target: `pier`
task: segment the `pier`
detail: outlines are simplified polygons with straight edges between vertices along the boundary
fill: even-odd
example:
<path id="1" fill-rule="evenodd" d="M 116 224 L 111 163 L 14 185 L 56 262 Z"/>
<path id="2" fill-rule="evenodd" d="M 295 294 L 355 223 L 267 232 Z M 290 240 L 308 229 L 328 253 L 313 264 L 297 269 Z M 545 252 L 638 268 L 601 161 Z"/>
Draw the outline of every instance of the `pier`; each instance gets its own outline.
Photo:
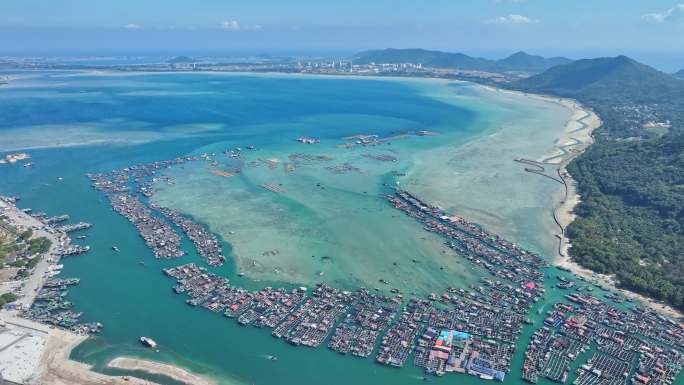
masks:
<path id="1" fill-rule="evenodd" d="M 70 219 L 70 216 L 66 214 L 62 215 L 50 217 L 49 217 L 43 220 L 44 223 L 49 224 L 59 223 Z"/>
<path id="2" fill-rule="evenodd" d="M 88 229 L 92 227 L 92 224 L 84 222 L 78 222 L 80 223 L 63 225 L 54 227 L 56 231 L 67 233 Z"/>
<path id="3" fill-rule="evenodd" d="M 86 253 L 90 250 L 90 246 L 72 245 L 63 249 L 60 253 L 61 256 L 68 256 L 81 254 Z"/>

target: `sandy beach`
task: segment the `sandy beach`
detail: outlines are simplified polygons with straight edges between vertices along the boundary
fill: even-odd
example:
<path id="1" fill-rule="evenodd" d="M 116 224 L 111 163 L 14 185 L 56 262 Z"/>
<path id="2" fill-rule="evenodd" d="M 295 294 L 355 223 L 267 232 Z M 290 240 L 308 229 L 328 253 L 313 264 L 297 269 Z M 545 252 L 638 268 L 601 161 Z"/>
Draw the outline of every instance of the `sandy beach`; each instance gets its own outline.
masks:
<path id="1" fill-rule="evenodd" d="M 683 313 L 663 303 L 636 293 L 617 287 L 617 283 L 613 275 L 598 274 L 575 263 L 569 256 L 569 250 L 572 246 L 564 231 L 576 217 L 574 209 L 581 201 L 581 196 L 577 193 L 576 183 L 565 168 L 572 160 L 584 152 L 593 142 L 592 132 L 602 124 L 600 118 L 592 111 L 584 107 L 576 101 L 567 99 L 557 99 L 559 103 L 565 105 L 573 111 L 573 119 L 568 122 L 563 136 L 557 141 L 556 148 L 565 154 L 553 158 L 551 163 L 548 157 L 544 163 L 558 164 L 559 175 L 565 182 L 565 193 L 554 212 L 554 217 L 561 230 L 559 249 L 559 255 L 552 261 L 555 265 L 569 270 L 574 274 L 582 277 L 586 280 L 611 290 L 618 292 L 625 297 L 636 301 L 665 315 L 676 319 L 684 317 Z"/>
<path id="2" fill-rule="evenodd" d="M 23 340 L 30 338 L 36 341 L 29 344 L 13 344 L 12 349 L 18 351 L 24 361 L 18 362 L 22 373 L 17 373 L 22 378 L 12 378 L 26 384 L 75 385 L 116 385 L 120 384 L 149 385 L 154 383 L 129 376 L 109 376 L 91 371 L 90 366 L 69 359 L 71 350 L 89 337 L 50 327 L 4 312 L 1 317 L 5 329 L 16 334 L 24 334 Z M 13 365 L 16 370 L 17 365 Z"/>
<path id="3" fill-rule="evenodd" d="M 22 378 L 11 378 L 27 384 L 72 385 L 117 385 L 121 384 L 144 385 L 153 385 L 157 383 L 129 375 L 121 376 L 107 375 L 93 371 L 91 366 L 80 362 L 74 361 L 69 358 L 72 350 L 89 337 L 51 327 L 12 315 L 3 311 L 1 318 L 4 327 L 0 327 L 9 331 L 11 337 L 16 339 L 16 347 L 12 347 L 22 358 L 23 362 L 16 362 L 11 368 Z M 150 374 L 166 376 L 176 381 L 190 385 L 217 385 L 214 381 L 195 375 L 183 369 L 170 365 L 152 361 L 120 357 L 109 362 L 108 367 L 119 369 L 145 372 Z M 31 338 L 30 344 L 24 343 L 19 347 L 19 340 L 27 341 Z M 15 338 L 25 333 L 22 338 Z M 18 359 L 12 356 L 8 359 Z"/>
<path id="4" fill-rule="evenodd" d="M 31 382 L 38 384 L 64 385 L 79 384 L 101 384 L 105 385 L 124 384 L 152 384 L 154 383 L 133 377 L 125 376 L 109 376 L 91 371 L 91 367 L 85 364 L 70 360 L 69 357 L 71 350 L 86 339 L 87 337 L 59 330 L 51 330 L 44 355 L 41 358 L 35 381 Z"/>
<path id="5" fill-rule="evenodd" d="M 107 365 L 108 368 L 112 368 L 136 371 L 142 371 L 150 374 L 167 376 L 177 381 L 192 385 L 216 385 L 216 382 L 193 374 L 183 369 L 164 363 L 141 359 L 124 357 L 117 357 L 109 362 Z"/>

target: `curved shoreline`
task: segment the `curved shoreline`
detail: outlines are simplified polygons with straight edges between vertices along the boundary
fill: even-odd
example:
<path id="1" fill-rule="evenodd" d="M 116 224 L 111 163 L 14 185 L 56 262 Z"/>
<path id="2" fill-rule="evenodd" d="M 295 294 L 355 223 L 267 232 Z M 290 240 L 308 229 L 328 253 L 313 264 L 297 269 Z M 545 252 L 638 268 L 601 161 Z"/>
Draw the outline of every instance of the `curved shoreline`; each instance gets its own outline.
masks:
<path id="1" fill-rule="evenodd" d="M 619 288 L 614 275 L 599 274 L 578 264 L 569 256 L 568 251 L 572 245 L 566 234 L 566 229 L 576 218 L 574 210 L 581 201 L 581 197 L 577 191 L 576 182 L 566 168 L 569 163 L 583 153 L 594 141 L 592 132 L 603 124 L 599 116 L 592 110 L 584 106 L 576 100 L 521 92 L 509 90 L 491 89 L 499 91 L 520 94 L 530 97 L 541 99 L 564 106 L 573 112 L 573 118 L 568 121 L 562 137 L 553 145 L 558 154 L 541 159 L 538 163 L 544 165 L 555 166 L 559 178 L 563 181 L 564 189 L 562 197 L 552 212 L 553 218 L 561 233 L 556 235 L 559 241 L 558 254 L 552 261 L 553 265 L 567 270 L 576 276 L 584 278 L 588 282 L 619 293 L 625 297 L 638 302 L 662 314 L 675 319 L 684 318 L 684 313 L 662 302 L 625 289 Z M 574 123 L 579 124 L 578 128 L 571 128 Z M 549 161 L 553 159 L 559 159 L 558 163 Z"/>
<path id="2" fill-rule="evenodd" d="M 565 229 L 575 218 L 573 211 L 580 199 L 575 187 L 575 182 L 565 169 L 568 163 L 578 156 L 593 143 L 591 136 L 594 129 L 601 125 L 598 116 L 574 100 L 557 98 L 541 95 L 497 89 L 473 83 L 469 83 L 480 87 L 489 88 L 496 92 L 508 92 L 561 105 L 573 112 L 573 119 L 567 122 L 565 131 L 553 146 L 553 150 L 561 153 L 543 157 L 539 163 L 555 167 L 559 177 L 565 186 L 562 199 L 552 212 L 553 217 L 560 230 L 558 251 L 560 256 L 567 256 L 567 251 L 571 245 L 565 234 Z M 53 382 L 46 383 L 67 384 L 77 383 L 88 384 L 154 384 L 153 382 L 142 380 L 136 377 L 122 376 L 111 376 L 96 372 L 88 365 L 69 358 L 71 350 L 86 339 L 80 336 L 72 338 L 66 337 L 47 351 L 55 350 L 48 358 L 47 364 Z M 162 375 L 170 377 L 178 381 L 193 384 L 215 384 L 215 383 L 197 376 L 182 368 L 164 363 L 126 357 L 117 357 L 108 363 L 107 367 L 112 368 L 145 372 L 152 375 Z M 582 268 L 567 257 L 554 262 L 555 264 L 569 268 L 573 273 L 594 279 L 597 275 L 590 271 Z M 418 81 L 433 81 L 456 82 L 448 79 L 412 78 L 389 78 L 379 77 L 378 80 L 407 79 Z M 205 382 L 185 382 L 183 378 L 198 378 Z M 588 125 L 583 121 L 589 118 L 597 120 Z M 585 115 L 578 119 L 574 115 L 582 111 Z M 641 302 L 648 302 L 651 307 L 651 301 L 643 296 Z M 577 122 L 581 128 L 571 127 L 572 122 Z M 652 306 L 660 311 L 672 315 L 668 311 Z M 605 280 L 604 286 L 615 286 Z M 361 77 L 358 79 L 373 79 L 370 77 Z M 580 136 L 584 141 L 574 137 Z M 558 163 L 550 162 L 559 159 Z M 179 379 L 173 376 L 180 375 Z M 635 294 L 635 298 L 640 296 Z"/>
<path id="3" fill-rule="evenodd" d="M 557 262 L 558 257 L 567 257 L 567 251 L 571 246 L 564 229 L 575 219 L 574 209 L 579 203 L 581 198 L 576 190 L 576 183 L 566 169 L 567 165 L 586 150 L 594 142 L 593 131 L 601 126 L 602 122 L 595 112 L 573 99 L 495 88 L 488 86 L 481 86 L 492 91 L 519 95 L 540 100 L 559 105 L 569 110 L 572 116 L 566 123 L 564 131 L 552 146 L 552 153 L 545 155 L 538 160 L 532 160 L 521 158 L 514 160 L 520 163 L 530 165 L 539 168 L 538 170 L 530 169 L 525 171 L 544 176 L 564 185 L 564 191 L 559 203 L 552 209 L 552 216 L 561 234 L 554 234 L 559 239 L 558 252 L 554 262 Z M 555 176 L 545 173 L 545 166 L 553 167 Z M 574 124 L 580 126 L 575 128 Z"/>
<path id="4" fill-rule="evenodd" d="M 126 357 L 117 357 L 108 362 L 106 366 L 108 368 L 120 369 L 134 371 L 141 371 L 153 375 L 159 375 L 169 377 L 177 381 L 190 385 L 216 385 L 216 382 L 194 374 L 184 369 L 171 365 L 155 361 Z"/>

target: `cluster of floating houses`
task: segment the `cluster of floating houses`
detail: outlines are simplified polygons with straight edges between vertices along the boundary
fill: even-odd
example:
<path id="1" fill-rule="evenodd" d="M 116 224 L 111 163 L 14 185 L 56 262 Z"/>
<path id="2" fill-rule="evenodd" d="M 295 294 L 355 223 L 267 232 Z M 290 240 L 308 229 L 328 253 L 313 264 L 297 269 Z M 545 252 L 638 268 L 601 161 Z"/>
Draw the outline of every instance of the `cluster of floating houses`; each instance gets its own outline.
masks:
<path id="1" fill-rule="evenodd" d="M 521 291 L 502 283 L 484 279 L 482 286 L 467 290 L 450 288 L 438 298 L 404 300 L 401 294 L 393 297 L 372 293 L 362 288 L 351 293 L 320 284 L 309 294 L 307 288 L 285 289 L 266 288 L 258 291 L 250 291 L 230 285 L 227 279 L 209 272 L 204 268 L 191 263 L 163 270 L 177 281 L 174 292 L 188 295 L 186 302 L 192 306 L 199 306 L 237 320 L 240 324 L 272 328 L 271 334 L 294 345 L 318 347 L 328 338 L 328 348 L 339 353 L 367 357 L 376 352 L 376 361 L 389 366 L 402 367 L 411 354 L 415 353 L 415 365 L 424 368 L 427 373 L 441 375 L 448 372 L 465 373 L 485 379 L 502 380 L 507 373 L 526 314 L 532 301 Z"/>
<path id="2" fill-rule="evenodd" d="M 385 137 L 381 137 L 376 134 L 358 134 L 344 137 L 345 143 L 336 145 L 337 147 L 344 148 L 351 148 L 356 146 L 369 147 L 383 145 L 389 145 L 394 140 L 404 139 L 413 136 L 421 137 L 426 136 L 436 136 L 440 134 L 434 131 L 420 130 L 416 131 L 412 130 Z"/>
<path id="3" fill-rule="evenodd" d="M 443 236 L 448 240 L 446 244 L 474 264 L 483 266 L 490 274 L 499 279 L 505 279 L 521 285 L 522 289 L 533 299 L 538 300 L 544 293 L 543 282 L 544 274 L 541 269 L 547 266 L 546 262 L 538 255 L 523 249 L 493 233 L 487 231 L 476 224 L 459 217 L 451 215 L 439 208 L 424 202 L 407 191 L 396 189 L 394 195 L 388 194 L 384 196 L 393 206 L 422 223 L 426 231 L 434 232 Z"/>
<path id="4" fill-rule="evenodd" d="M 320 139 L 311 137 L 302 136 L 297 138 L 296 137 L 296 141 L 304 144 L 315 144 L 320 143 Z"/>
<path id="5" fill-rule="evenodd" d="M 186 254 L 181 248 L 181 237 L 172 225 L 178 226 L 193 243 L 198 252 L 210 265 L 216 266 L 224 264 L 225 258 L 222 254 L 220 243 L 217 238 L 201 225 L 173 210 L 163 208 L 153 204 L 146 204 L 144 200 L 152 196 L 154 184 L 164 180 L 171 184 L 170 178 L 158 176 L 159 172 L 173 166 L 202 159 L 208 159 L 208 156 L 197 157 L 193 156 L 187 156 L 169 160 L 146 163 L 102 173 L 88 174 L 94 188 L 106 194 L 113 209 L 134 225 L 145 242 L 157 258 L 176 258 Z"/>
<path id="6" fill-rule="evenodd" d="M 351 293 L 320 284 L 309 294 L 305 288 L 287 290 L 268 288 L 255 292 L 232 286 L 225 278 L 212 274 L 192 263 L 164 270 L 166 274 L 176 279 L 175 292 L 188 295 L 187 304 L 199 306 L 235 319 L 241 324 L 272 328 L 272 335 L 295 345 L 318 347 L 327 339 L 330 350 L 366 358 L 375 352 L 376 362 L 401 368 L 413 353 L 414 364 L 430 374 L 441 375 L 449 372 L 470 374 L 484 379 L 503 380 L 508 371 L 522 327 L 531 308 L 544 294 L 542 268 L 546 266 L 543 259 L 463 219 L 454 217 L 402 190 L 397 190 L 394 196 L 384 196 L 397 208 L 425 224 L 425 230 L 439 233 L 449 238 L 448 245 L 460 251 L 474 264 L 483 266 L 494 278 L 482 278 L 480 286 L 471 286 L 469 290 L 449 288 L 440 296 L 434 293 L 425 299 L 411 298 L 407 300 L 400 294 L 390 297 L 361 288 Z"/>
<path id="7" fill-rule="evenodd" d="M 114 211 L 125 217 L 130 222 L 134 225 L 145 242 L 157 258 L 177 258 L 185 254 L 181 247 L 181 238 L 171 226 L 168 222 L 157 216 L 153 216 L 152 212 L 137 196 L 130 194 L 116 194 L 110 197 L 110 202 Z"/>
<path id="8" fill-rule="evenodd" d="M 355 301 L 347 315 L 335 330 L 328 345 L 330 349 L 343 354 L 350 354 L 360 357 L 369 357 L 373 352 L 378 338 L 381 332 L 387 328 L 393 319 L 398 308 L 402 301 L 401 296 L 390 297 L 372 294 L 362 288 L 355 293 Z"/>
<path id="9" fill-rule="evenodd" d="M 527 318 L 534 304 L 545 295 L 543 269 L 548 266 L 542 258 L 465 219 L 450 214 L 421 200 L 407 191 L 397 189 L 383 197 L 397 209 L 420 222 L 425 230 L 444 236 L 446 245 L 491 275 L 466 289 L 449 287 L 440 295 L 433 293 L 426 298 L 405 298 L 394 288 L 391 296 L 366 290 L 346 291 L 320 284 L 312 288 L 265 288 L 254 291 L 234 286 L 226 279 L 192 263 L 165 269 L 164 273 L 176 280 L 174 292 L 188 296 L 185 303 L 224 315 L 240 324 L 270 329 L 273 336 L 298 346 L 318 347 L 325 343 L 331 351 L 361 357 L 374 356 L 377 363 L 400 368 L 413 356 L 413 364 L 429 374 L 464 373 L 485 379 L 502 381 L 507 374 L 524 324 L 532 323 Z M 543 378 L 564 384 L 575 373 L 574 385 L 672 384 L 684 363 L 684 327 L 651 311 L 638 308 L 621 310 L 576 288 L 576 292 L 566 295 L 566 301 L 554 305 L 545 318 L 544 325 L 533 334 L 525 353 L 522 376 L 525 381 L 536 383 Z M 185 157 L 89 175 L 94 187 L 108 196 L 114 210 L 132 222 L 158 258 L 173 258 L 182 255 L 177 227 L 192 241 L 198 252 L 211 266 L 224 263 L 219 240 L 201 225 L 175 211 L 145 202 L 153 193 L 154 184 L 162 180 L 157 174 L 160 170 L 201 158 Z M 97 323 L 79 324 L 80 313 L 74 312 L 65 297 L 69 286 L 78 284 L 78 279 L 50 279 L 43 286 L 27 316 L 32 319 L 81 333 L 98 332 L 103 326 Z M 58 225 L 69 216 L 42 217 L 42 221 L 62 233 L 79 230 L 83 224 Z M 327 161 L 332 158 L 293 153 L 290 159 L 293 163 Z M 356 145 L 374 145 L 386 141 L 375 136 L 353 136 Z M 362 172 L 349 164 L 326 167 L 332 173 Z M 393 156 L 363 154 L 371 159 L 394 162 Z M 575 288 L 575 282 L 560 278 L 559 289 Z M 80 246 L 67 246 L 62 254 L 77 253 Z"/>
<path id="10" fill-rule="evenodd" d="M 204 258 L 210 266 L 219 266 L 224 263 L 225 258 L 222 254 L 221 246 L 216 236 L 210 232 L 202 225 L 182 215 L 175 210 L 161 207 L 152 203 L 150 207 L 160 212 L 162 215 L 181 229 L 194 245 L 200 256 Z"/>
<path id="11" fill-rule="evenodd" d="M 612 385 L 633 384 L 672 384 L 684 363 L 684 331 L 681 326 L 651 311 L 640 308 L 621 310 L 591 295 L 567 294 L 566 301 L 558 303 L 549 311 L 542 327 L 534 333 L 525 353 L 523 379 L 534 384 L 542 377 L 560 383 L 565 383 L 575 369 L 576 377 L 573 383 L 577 385 L 606 384 Z M 585 355 L 592 355 L 585 362 L 579 360 Z M 573 363 L 579 363 L 579 367 L 573 368 Z"/>

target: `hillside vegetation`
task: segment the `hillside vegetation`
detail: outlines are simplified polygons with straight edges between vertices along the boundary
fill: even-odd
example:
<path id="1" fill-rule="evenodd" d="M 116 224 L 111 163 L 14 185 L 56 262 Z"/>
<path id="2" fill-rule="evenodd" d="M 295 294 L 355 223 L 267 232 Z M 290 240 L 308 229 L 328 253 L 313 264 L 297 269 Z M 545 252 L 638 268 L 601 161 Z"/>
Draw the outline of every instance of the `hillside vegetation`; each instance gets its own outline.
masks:
<path id="1" fill-rule="evenodd" d="M 571 257 L 580 264 L 598 272 L 616 274 L 622 286 L 667 302 L 684 310 L 684 82 L 626 57 L 620 57 L 583 60 L 552 68 L 541 74 L 513 83 L 512 87 L 521 90 L 575 98 L 593 109 L 602 117 L 604 125 L 596 132 L 596 143 L 569 165 L 568 170 L 577 182 L 582 201 L 577 210 L 578 218 L 568 227 L 568 235 L 573 246 L 570 251 Z M 659 130 L 643 127 L 649 122 L 662 124 Z"/>

